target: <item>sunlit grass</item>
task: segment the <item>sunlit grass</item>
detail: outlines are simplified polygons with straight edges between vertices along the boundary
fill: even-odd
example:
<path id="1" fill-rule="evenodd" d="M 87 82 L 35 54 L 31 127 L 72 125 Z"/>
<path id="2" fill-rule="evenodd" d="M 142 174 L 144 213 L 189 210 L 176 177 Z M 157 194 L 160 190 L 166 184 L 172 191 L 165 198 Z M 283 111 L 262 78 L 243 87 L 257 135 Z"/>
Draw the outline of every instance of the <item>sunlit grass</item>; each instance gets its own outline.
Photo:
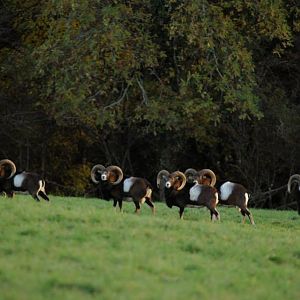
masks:
<path id="1" fill-rule="evenodd" d="M 218 207 L 221 217 L 221 223 L 211 223 L 207 209 L 188 209 L 183 220 L 179 220 L 177 208 L 169 209 L 162 203 L 156 203 L 158 213 L 153 217 L 147 204 L 142 206 L 141 215 L 134 215 L 134 204 L 126 201 L 123 213 L 115 212 L 110 202 L 95 199 L 52 197 L 50 203 L 44 202 L 36 203 L 30 196 L 19 196 L 13 199 L 0 197 L 0 299 L 177 299 L 300 299 L 300 218 L 295 211 L 252 210 L 257 226 L 242 225 L 240 215 L 235 208 Z"/>

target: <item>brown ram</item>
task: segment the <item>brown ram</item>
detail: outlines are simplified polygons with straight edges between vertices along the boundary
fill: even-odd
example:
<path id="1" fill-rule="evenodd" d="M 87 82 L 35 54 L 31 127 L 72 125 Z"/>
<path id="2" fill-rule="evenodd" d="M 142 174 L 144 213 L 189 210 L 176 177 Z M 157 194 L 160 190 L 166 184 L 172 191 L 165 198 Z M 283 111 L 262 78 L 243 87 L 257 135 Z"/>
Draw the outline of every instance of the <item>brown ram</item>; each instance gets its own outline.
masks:
<path id="1" fill-rule="evenodd" d="M 5 192 L 9 197 L 13 197 L 14 191 L 20 191 L 24 192 L 27 191 L 35 200 L 40 201 L 39 194 L 44 200 L 50 201 L 45 191 L 45 182 L 40 175 L 30 172 L 16 172 L 16 168 L 14 163 L 11 160 L 5 159 L 0 161 L 0 192 Z"/>
<path id="2" fill-rule="evenodd" d="M 247 206 L 248 205 L 249 195 L 246 189 L 243 185 L 236 183 L 231 182 L 227 181 L 222 183 L 217 183 L 217 188 L 219 192 L 219 203 L 225 205 L 232 205 L 238 207 L 242 215 L 242 222 L 245 223 L 246 214 L 247 215 L 252 225 L 255 225 L 253 217 Z M 199 184 L 203 184 L 211 186 L 215 186 L 216 182 L 216 175 L 212 170 L 208 169 L 204 169 L 196 172 L 195 178 Z"/>
<path id="3" fill-rule="evenodd" d="M 288 182 L 288 193 L 291 194 L 293 189 L 296 198 L 298 210 L 298 214 L 300 214 L 300 176 L 299 174 L 295 174 L 291 176 L 290 175 Z M 296 187 L 292 189 L 292 186 L 294 186 Z"/>
<path id="4" fill-rule="evenodd" d="M 122 169 L 117 166 L 112 166 L 104 167 L 103 165 L 97 164 L 92 168 L 91 173 L 91 178 L 94 183 L 98 185 L 100 192 L 100 198 L 107 200 L 113 199 L 114 202 L 113 205 L 115 207 L 119 205 L 120 210 L 122 210 L 122 203 L 124 198 L 132 198 L 136 208 L 135 212 L 138 213 L 140 212 L 141 205 L 145 202 L 150 206 L 153 214 L 155 213 L 155 207 L 152 201 L 152 188 L 150 183 L 146 179 L 137 177 L 132 177 L 124 178 Z"/>
<path id="5" fill-rule="evenodd" d="M 160 190 L 161 198 L 164 199 L 168 207 L 171 208 L 175 206 L 179 207 L 179 215 L 182 220 L 183 216 L 184 210 L 188 205 L 199 206 L 206 206 L 210 211 L 211 216 L 211 220 L 219 219 L 219 214 L 216 208 L 218 201 L 218 197 L 217 190 L 213 187 L 202 185 L 197 184 L 191 187 L 191 185 L 187 185 L 187 180 L 186 176 L 182 172 L 178 171 L 171 173 L 165 170 L 161 170 L 157 176 L 157 186 Z M 189 176 L 189 168 L 185 173 Z"/>

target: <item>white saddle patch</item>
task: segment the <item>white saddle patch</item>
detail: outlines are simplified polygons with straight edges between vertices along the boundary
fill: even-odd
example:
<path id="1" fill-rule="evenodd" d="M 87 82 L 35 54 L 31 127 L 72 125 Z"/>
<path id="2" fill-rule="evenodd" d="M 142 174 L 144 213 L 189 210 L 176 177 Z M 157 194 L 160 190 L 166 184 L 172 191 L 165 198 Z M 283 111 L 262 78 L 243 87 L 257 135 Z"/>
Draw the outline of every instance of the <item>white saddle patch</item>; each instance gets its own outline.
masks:
<path id="1" fill-rule="evenodd" d="M 20 174 L 18 174 L 16 175 L 13 180 L 13 183 L 15 187 L 19 188 L 21 187 L 23 182 L 25 178 L 25 174 L 24 172 Z"/>
<path id="2" fill-rule="evenodd" d="M 228 181 L 224 183 L 220 188 L 220 196 L 221 200 L 227 200 L 232 192 L 234 187 L 234 183 Z"/>
<path id="3" fill-rule="evenodd" d="M 123 191 L 126 193 L 128 193 L 136 178 L 135 177 L 131 177 L 124 180 L 123 188 Z"/>
<path id="4" fill-rule="evenodd" d="M 198 184 L 196 184 L 191 188 L 189 192 L 190 196 L 190 200 L 193 201 L 197 201 L 199 196 L 201 193 L 202 189 L 201 185 L 197 183 Z"/>

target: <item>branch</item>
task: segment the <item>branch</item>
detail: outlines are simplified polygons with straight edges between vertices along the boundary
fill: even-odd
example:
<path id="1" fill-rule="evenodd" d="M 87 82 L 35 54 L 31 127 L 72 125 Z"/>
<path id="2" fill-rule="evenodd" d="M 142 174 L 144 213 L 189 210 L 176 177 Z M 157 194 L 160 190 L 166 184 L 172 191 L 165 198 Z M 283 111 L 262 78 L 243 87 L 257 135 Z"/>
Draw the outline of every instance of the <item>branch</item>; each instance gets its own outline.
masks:
<path id="1" fill-rule="evenodd" d="M 146 103 L 144 104 L 148 105 L 148 97 L 146 92 L 141 81 L 137 78 L 137 82 L 142 92 L 143 99 L 142 103 Z"/>
<path id="2" fill-rule="evenodd" d="M 87 98 L 87 101 L 89 101 L 93 99 L 98 95 L 101 93 L 102 89 L 99 89 L 96 93 L 92 95 Z"/>
<path id="3" fill-rule="evenodd" d="M 177 63 L 176 50 L 175 40 L 173 37 L 172 41 L 173 51 L 173 60 L 175 68 L 176 81 L 177 87 L 175 87 L 179 89 L 179 71 L 180 73 L 179 68 Z"/>
<path id="4" fill-rule="evenodd" d="M 127 94 L 127 92 L 129 88 L 129 84 L 128 84 L 125 89 L 124 89 L 122 94 L 119 98 L 119 99 L 109 105 L 105 106 L 103 109 L 105 110 L 121 103 L 124 99 Z"/>
<path id="5" fill-rule="evenodd" d="M 223 79 L 223 76 L 218 67 L 218 61 L 215 53 L 215 49 L 213 48 L 212 52 L 214 57 L 215 63 L 215 65 L 217 72 L 222 79 Z"/>
<path id="6" fill-rule="evenodd" d="M 259 193 L 255 194 L 252 196 L 251 197 L 252 202 L 254 200 L 252 199 L 257 199 L 267 195 L 274 194 L 282 190 L 286 189 L 287 185 L 286 184 L 278 188 L 264 192 Z M 260 201 L 258 202 L 260 202 L 264 201 L 262 200 Z"/>
<path id="7" fill-rule="evenodd" d="M 275 193 L 281 190 L 286 189 L 287 185 L 287 184 L 284 185 L 278 188 L 272 190 L 266 191 L 268 192 L 261 193 L 261 195 L 265 195 L 273 193 Z"/>
<path id="8" fill-rule="evenodd" d="M 160 77 L 159 77 L 154 69 L 149 68 L 150 74 L 154 76 L 155 76 L 155 77 L 159 82 L 161 86 L 164 86 L 164 84 Z M 160 90 L 159 100 L 160 99 L 161 99 L 163 91 L 162 87 Z"/>
<path id="9" fill-rule="evenodd" d="M 290 207 L 294 206 L 298 204 L 297 201 L 292 201 L 294 202 L 287 203 L 283 205 L 277 207 L 274 209 L 280 210 L 281 209 L 292 208 Z"/>

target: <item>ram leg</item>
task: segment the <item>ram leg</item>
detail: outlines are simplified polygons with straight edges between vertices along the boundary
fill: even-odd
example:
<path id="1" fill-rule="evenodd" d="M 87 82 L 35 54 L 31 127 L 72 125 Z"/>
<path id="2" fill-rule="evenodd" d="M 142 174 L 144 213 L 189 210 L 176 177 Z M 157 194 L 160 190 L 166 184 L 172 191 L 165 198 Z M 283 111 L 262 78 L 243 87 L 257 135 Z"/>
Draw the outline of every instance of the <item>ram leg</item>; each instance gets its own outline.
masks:
<path id="1" fill-rule="evenodd" d="M 33 184 L 29 186 L 27 191 L 28 191 L 31 196 L 37 201 L 39 202 L 40 200 L 38 196 L 38 194 L 40 191 L 40 184 L 36 183 L 34 184 Z"/>
<path id="2" fill-rule="evenodd" d="M 118 200 L 118 204 L 120 211 L 121 213 L 122 211 L 122 201 L 123 203 L 122 199 L 120 199 Z"/>
<path id="3" fill-rule="evenodd" d="M 252 215 L 250 211 L 246 208 L 246 213 L 249 219 L 251 224 L 254 225 L 255 225 L 255 223 Z"/>
<path id="4" fill-rule="evenodd" d="M 145 202 L 149 207 L 150 205 L 151 211 L 152 209 L 152 214 L 155 215 L 155 207 L 153 202 L 148 198 L 146 198 Z"/>
<path id="5" fill-rule="evenodd" d="M 117 210 L 117 206 L 118 200 L 117 199 L 113 199 L 113 207 L 115 211 Z"/>
<path id="6" fill-rule="evenodd" d="M 34 199 L 38 202 L 40 202 L 40 200 L 37 194 L 31 194 Z"/>
<path id="7" fill-rule="evenodd" d="M 49 201 L 50 201 L 50 200 L 46 194 L 47 193 L 45 193 L 42 191 L 40 191 L 39 194 L 44 200 Z"/>
<path id="8" fill-rule="evenodd" d="M 134 200 L 135 208 L 136 206 L 135 212 L 136 214 L 140 214 L 140 210 L 141 208 L 140 204 L 138 200 Z"/>
<path id="9" fill-rule="evenodd" d="M 221 220 L 220 219 L 220 215 L 218 211 L 214 208 L 211 208 L 210 211 L 211 217 L 211 221 Z"/>
<path id="10" fill-rule="evenodd" d="M 184 207 L 180 207 L 179 212 L 179 216 L 182 221 L 183 218 L 184 210 L 185 208 Z"/>
<path id="11" fill-rule="evenodd" d="M 246 214 L 245 210 L 244 209 L 240 209 L 240 211 L 242 215 L 242 224 L 245 224 Z"/>
<path id="12" fill-rule="evenodd" d="M 248 209 L 247 208 L 243 208 L 241 209 L 241 213 L 243 216 L 242 223 L 245 224 L 246 215 L 248 216 L 249 220 L 252 225 L 255 225 L 255 223 L 252 215 Z"/>
<path id="13" fill-rule="evenodd" d="M 13 198 L 15 194 L 13 191 L 7 191 L 6 194 L 8 198 Z"/>

